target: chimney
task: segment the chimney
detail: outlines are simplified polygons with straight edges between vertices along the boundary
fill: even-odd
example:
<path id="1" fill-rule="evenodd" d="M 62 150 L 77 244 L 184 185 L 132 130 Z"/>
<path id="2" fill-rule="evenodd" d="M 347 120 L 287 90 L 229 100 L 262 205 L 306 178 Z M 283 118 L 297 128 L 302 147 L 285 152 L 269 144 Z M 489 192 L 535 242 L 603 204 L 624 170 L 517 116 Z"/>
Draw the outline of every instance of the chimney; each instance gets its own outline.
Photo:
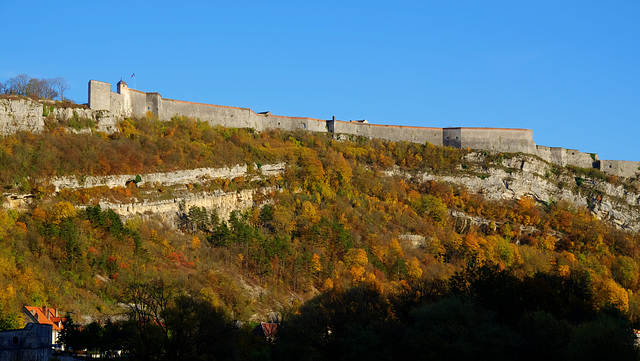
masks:
<path id="1" fill-rule="evenodd" d="M 42 306 L 42 309 L 41 307 L 43 314 L 46 316 L 44 317 L 48 319 L 50 318 L 48 313 L 47 306 Z"/>

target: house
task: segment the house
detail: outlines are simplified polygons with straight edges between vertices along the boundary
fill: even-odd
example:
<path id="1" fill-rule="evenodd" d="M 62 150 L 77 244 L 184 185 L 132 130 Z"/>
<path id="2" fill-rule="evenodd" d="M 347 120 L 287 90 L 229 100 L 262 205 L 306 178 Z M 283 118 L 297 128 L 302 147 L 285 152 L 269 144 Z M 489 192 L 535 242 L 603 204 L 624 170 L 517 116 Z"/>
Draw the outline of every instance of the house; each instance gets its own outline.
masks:
<path id="1" fill-rule="evenodd" d="M 277 323 L 272 323 L 262 322 L 252 330 L 252 334 L 265 338 L 268 342 L 274 342 L 276 338 L 277 334 Z"/>
<path id="2" fill-rule="evenodd" d="M 22 310 L 25 316 L 25 321 L 27 324 L 32 323 L 36 324 L 51 325 L 52 329 L 51 345 L 56 344 L 60 333 L 63 328 L 63 323 L 66 319 L 60 316 L 57 309 L 44 306 L 40 307 L 28 306 L 24 306 Z"/>
<path id="3" fill-rule="evenodd" d="M 22 329 L 0 331 L 0 360 L 22 360 L 45 361 L 49 361 L 53 354 L 53 351 L 51 342 L 52 338 L 52 325 L 46 324 L 29 323 Z"/>

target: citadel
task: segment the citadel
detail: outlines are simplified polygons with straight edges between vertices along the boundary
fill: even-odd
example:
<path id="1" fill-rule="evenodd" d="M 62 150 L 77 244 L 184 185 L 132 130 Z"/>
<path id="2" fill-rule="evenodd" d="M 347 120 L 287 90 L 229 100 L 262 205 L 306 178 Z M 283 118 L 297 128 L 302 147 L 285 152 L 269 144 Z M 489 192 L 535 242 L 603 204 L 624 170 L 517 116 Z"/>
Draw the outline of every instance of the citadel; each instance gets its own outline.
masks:
<path id="1" fill-rule="evenodd" d="M 280 129 L 288 131 L 300 130 L 331 133 L 339 139 L 350 136 L 359 136 L 394 141 L 405 141 L 423 144 L 427 142 L 438 145 L 506 153 L 523 153 L 535 155 L 550 163 L 561 166 L 575 166 L 583 168 L 596 168 L 607 174 L 625 177 L 640 176 L 640 162 L 633 161 L 601 160 L 596 153 L 585 153 L 577 150 L 536 145 L 533 139 L 533 131 L 528 129 L 450 127 L 445 128 L 381 125 L 360 121 L 325 120 L 311 118 L 274 115 L 269 112 L 257 113 L 248 108 L 243 108 L 165 99 L 158 92 L 144 92 L 129 88 L 123 80 L 117 82 L 117 92 L 111 91 L 111 83 L 90 80 L 88 86 L 88 109 L 54 109 L 54 116 L 66 118 L 77 116 L 95 120 L 99 130 L 107 132 L 117 131 L 117 122 L 128 117 L 145 117 L 149 112 L 162 121 L 168 121 L 175 116 L 185 116 L 225 127 L 250 128 L 257 130 Z M 22 130 L 39 131 L 44 129 L 44 118 L 41 105 L 25 99 L 17 100 L 2 100 L 9 103 L 0 108 L 0 133 L 7 134 Z"/>

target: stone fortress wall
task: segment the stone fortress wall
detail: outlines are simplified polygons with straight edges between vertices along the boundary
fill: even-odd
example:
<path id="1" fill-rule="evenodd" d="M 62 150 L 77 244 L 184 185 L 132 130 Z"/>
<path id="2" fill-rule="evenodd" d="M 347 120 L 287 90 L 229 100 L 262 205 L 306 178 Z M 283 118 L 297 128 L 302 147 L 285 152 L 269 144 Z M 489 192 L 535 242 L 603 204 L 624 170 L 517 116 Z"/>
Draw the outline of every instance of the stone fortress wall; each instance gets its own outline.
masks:
<path id="1" fill-rule="evenodd" d="M 534 143 L 532 130 L 525 129 L 453 127 L 446 128 L 402 126 L 371 124 L 365 121 L 324 120 L 311 118 L 274 115 L 269 112 L 257 113 L 248 108 L 233 107 L 166 99 L 156 92 L 144 92 L 129 88 L 124 81 L 117 82 L 117 92 L 112 92 L 110 83 L 92 80 L 88 84 L 88 104 L 90 109 L 77 109 L 81 116 L 98 120 L 98 130 L 111 132 L 116 130 L 116 122 L 127 117 L 144 117 L 149 111 L 163 121 L 167 121 L 176 116 L 186 116 L 208 122 L 213 125 L 241 128 L 252 128 L 258 131 L 273 129 L 280 129 L 288 131 L 301 130 L 332 133 L 339 138 L 358 136 L 394 141 L 406 141 L 423 144 L 427 141 L 431 144 L 496 152 L 514 153 L 519 152 L 536 155 L 550 163 L 562 166 L 570 165 L 585 168 L 596 168 L 608 174 L 626 177 L 640 176 L 640 162 L 600 160 L 596 153 L 584 153 L 577 150 L 554 147 L 539 146 Z M 0 133 L 7 134 L 22 130 L 41 131 L 44 127 L 41 105 L 24 100 L 0 100 L 0 127 Z M 69 109 L 56 109 L 56 116 L 66 118 L 71 117 Z"/>
<path id="2" fill-rule="evenodd" d="M 0 360 L 50 360 L 53 354 L 52 342 L 52 326 L 48 324 L 27 323 L 23 329 L 17 329 L 0 331 Z"/>
<path id="3" fill-rule="evenodd" d="M 274 115 L 269 112 L 257 113 L 250 109 L 189 102 L 163 98 L 159 93 L 147 93 L 129 88 L 123 80 L 117 84 L 117 92 L 111 92 L 111 84 L 92 80 L 89 83 L 89 107 L 93 110 L 108 111 L 113 117 L 120 119 L 127 117 L 144 117 L 149 111 L 165 122 L 177 115 L 187 116 L 227 127 L 252 128 L 260 131 L 269 129 L 302 130 L 333 133 L 340 137 L 347 137 L 352 135 L 394 141 L 405 141 L 472 149 L 511 153 L 519 152 L 536 155 L 553 164 L 564 166 L 570 165 L 585 168 L 597 168 L 608 174 L 627 177 L 640 175 L 640 162 L 599 160 L 596 153 L 584 153 L 577 150 L 558 147 L 539 146 L 534 143 L 532 130 L 524 129 L 454 127 L 444 128 L 382 125 L 372 124 L 365 121 L 342 121 L 334 119 L 328 120 Z"/>

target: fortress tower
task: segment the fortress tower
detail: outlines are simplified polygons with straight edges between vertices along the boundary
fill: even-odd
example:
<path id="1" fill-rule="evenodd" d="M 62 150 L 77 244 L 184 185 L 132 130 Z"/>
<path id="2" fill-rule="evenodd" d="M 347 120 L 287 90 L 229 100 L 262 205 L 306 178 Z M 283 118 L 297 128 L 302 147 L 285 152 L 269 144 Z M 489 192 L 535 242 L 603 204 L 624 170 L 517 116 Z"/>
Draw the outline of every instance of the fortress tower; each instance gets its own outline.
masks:
<path id="1" fill-rule="evenodd" d="M 128 86 L 126 82 L 125 82 L 121 79 L 117 84 L 117 93 L 122 94 L 126 92 L 128 88 Z"/>
<path id="2" fill-rule="evenodd" d="M 88 86 L 88 104 L 90 109 L 95 110 L 111 110 L 111 87 L 110 83 L 93 80 L 90 80 Z"/>

